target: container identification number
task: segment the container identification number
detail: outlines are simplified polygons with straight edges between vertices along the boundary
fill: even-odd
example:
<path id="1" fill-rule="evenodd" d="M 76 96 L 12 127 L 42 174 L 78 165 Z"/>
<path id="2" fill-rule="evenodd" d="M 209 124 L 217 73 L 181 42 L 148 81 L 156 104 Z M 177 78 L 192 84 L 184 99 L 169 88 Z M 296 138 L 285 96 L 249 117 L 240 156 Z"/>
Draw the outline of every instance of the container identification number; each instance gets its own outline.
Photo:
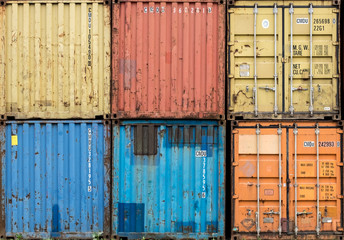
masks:
<path id="1" fill-rule="evenodd" d="M 191 8 L 186 7 L 182 8 L 173 7 L 172 12 L 175 13 L 212 13 L 212 8 L 210 7 L 206 7 L 201 8 L 197 7 L 195 8 L 191 7 Z M 144 7 L 144 13 L 165 13 L 166 11 L 166 7 Z"/>
<path id="2" fill-rule="evenodd" d="M 313 21 L 314 24 L 313 31 L 325 31 L 325 26 L 323 25 L 327 24 L 330 24 L 331 22 L 332 21 L 328 18 L 315 18 Z"/>
<path id="3" fill-rule="evenodd" d="M 206 159 L 207 155 L 207 151 L 205 150 L 197 150 L 199 151 L 195 151 L 195 157 L 203 158 L 202 161 L 202 187 L 201 198 L 206 198 L 206 167 L 207 163 Z"/>
<path id="4" fill-rule="evenodd" d="M 92 164 L 91 160 L 92 154 L 92 132 L 91 128 L 88 128 L 88 162 L 88 192 L 92 192 L 92 179 L 91 170 Z"/>
<path id="5" fill-rule="evenodd" d="M 334 141 L 322 141 L 324 142 L 319 142 L 318 145 L 320 147 L 335 147 L 335 145 Z"/>

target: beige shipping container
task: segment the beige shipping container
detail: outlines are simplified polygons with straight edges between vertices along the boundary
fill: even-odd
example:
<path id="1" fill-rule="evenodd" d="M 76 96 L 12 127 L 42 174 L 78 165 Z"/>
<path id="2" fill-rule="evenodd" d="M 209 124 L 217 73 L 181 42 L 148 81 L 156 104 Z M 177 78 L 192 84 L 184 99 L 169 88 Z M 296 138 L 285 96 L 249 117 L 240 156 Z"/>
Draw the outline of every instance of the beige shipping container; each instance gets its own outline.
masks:
<path id="1" fill-rule="evenodd" d="M 340 119 L 340 103 L 339 62 L 339 10 L 338 1 L 316 1 L 235 1 L 234 5 L 229 7 L 228 16 L 228 26 L 229 30 L 228 39 L 229 62 L 228 69 L 228 115 L 229 119 L 303 119 L 307 118 L 322 119 Z"/>
<path id="2" fill-rule="evenodd" d="M 14 118 L 18 119 L 37 118 L 47 119 L 66 118 L 86 118 L 107 117 L 110 111 L 110 10 L 110 6 L 107 1 L 88 0 L 68 1 L 54 0 L 34 1 L 5 1 L 0 8 L 0 113 L 2 118 Z"/>

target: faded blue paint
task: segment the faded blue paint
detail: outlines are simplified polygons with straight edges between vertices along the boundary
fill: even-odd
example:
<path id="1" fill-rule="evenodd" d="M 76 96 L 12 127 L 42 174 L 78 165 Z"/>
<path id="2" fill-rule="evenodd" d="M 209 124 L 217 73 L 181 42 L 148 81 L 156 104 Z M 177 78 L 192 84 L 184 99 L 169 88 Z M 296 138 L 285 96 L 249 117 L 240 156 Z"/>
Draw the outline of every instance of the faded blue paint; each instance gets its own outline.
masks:
<path id="1" fill-rule="evenodd" d="M 149 121 L 139 120 L 125 120 L 113 125 L 113 163 L 114 167 L 113 180 L 113 189 L 112 232 L 113 236 L 127 237 L 131 239 L 144 238 L 184 238 L 207 239 L 211 237 L 224 237 L 225 205 L 225 125 L 221 125 L 216 121 L 197 121 L 187 120 L 183 121 L 153 120 Z M 135 137 L 134 132 L 138 125 L 155 125 L 157 129 L 157 154 L 149 155 L 135 155 Z M 207 157 L 196 157 L 195 153 L 200 150 L 207 150 Z M 149 137 L 143 136 L 141 141 L 148 141 Z M 206 193 L 202 199 L 202 192 Z"/>
<path id="2" fill-rule="evenodd" d="M 2 181 L 5 194 L 6 237 L 13 237 L 19 233 L 25 238 L 49 238 L 53 237 L 68 238 L 92 238 L 92 234 L 104 231 L 104 221 L 106 214 L 109 219 L 109 201 L 110 159 L 111 150 L 110 141 L 110 124 L 101 121 L 8 121 L 4 129 L 5 133 L 0 135 L 5 139 L 0 139 L 5 145 L 5 155 L 1 157 L 2 165 Z M 12 144 L 12 136 L 18 136 L 18 145 Z"/>

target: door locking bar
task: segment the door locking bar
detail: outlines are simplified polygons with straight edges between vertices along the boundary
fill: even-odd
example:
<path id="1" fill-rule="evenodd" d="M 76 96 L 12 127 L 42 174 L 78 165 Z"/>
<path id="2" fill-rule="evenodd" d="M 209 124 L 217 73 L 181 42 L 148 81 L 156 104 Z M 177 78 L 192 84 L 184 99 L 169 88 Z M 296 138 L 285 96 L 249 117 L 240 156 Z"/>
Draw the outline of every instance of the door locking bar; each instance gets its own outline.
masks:
<path id="1" fill-rule="evenodd" d="M 312 64 L 312 45 L 313 41 L 312 36 L 313 38 L 312 33 L 313 29 L 312 25 L 313 21 L 312 19 L 313 13 L 313 7 L 311 3 L 310 6 L 309 10 L 310 18 L 310 53 L 310 73 L 309 71 L 310 77 L 310 107 L 309 105 L 310 116 L 313 116 L 313 109 L 314 111 L 313 102 L 313 97 L 314 89 L 312 84 L 313 84 Z"/>
<path id="2" fill-rule="evenodd" d="M 257 136 L 257 171 L 257 203 L 256 220 L 256 224 L 257 236 L 259 239 L 260 233 L 260 227 L 259 223 L 260 213 L 260 199 L 259 201 L 260 196 L 259 191 L 260 193 L 260 181 L 259 176 L 260 178 L 259 171 L 260 164 L 259 159 L 259 137 L 260 133 L 259 124 L 257 124 L 256 134 Z"/>
<path id="3" fill-rule="evenodd" d="M 257 46 L 256 48 L 257 41 L 256 38 L 257 20 L 258 8 L 257 3 L 255 3 L 253 12 L 254 14 L 254 85 L 253 92 L 255 105 L 254 108 L 254 112 L 255 116 L 258 116 L 258 104 L 257 84 L 257 65 L 256 61 L 257 55 L 256 50 Z"/>
<path id="4" fill-rule="evenodd" d="M 276 92 L 277 86 L 277 77 L 278 79 L 277 70 L 277 16 L 278 10 L 277 5 L 275 2 L 273 11 L 274 15 L 274 80 L 275 86 L 273 90 L 275 92 L 274 97 L 275 97 L 274 108 L 274 114 L 276 118 L 277 116 L 278 107 L 277 104 L 277 90 Z M 270 90 L 272 90 L 271 88 Z"/>
<path id="5" fill-rule="evenodd" d="M 293 96 L 293 15 L 294 11 L 293 6 L 291 3 L 289 10 L 290 16 L 290 77 L 290 108 L 289 106 L 290 115 L 292 116 L 294 115 Z"/>

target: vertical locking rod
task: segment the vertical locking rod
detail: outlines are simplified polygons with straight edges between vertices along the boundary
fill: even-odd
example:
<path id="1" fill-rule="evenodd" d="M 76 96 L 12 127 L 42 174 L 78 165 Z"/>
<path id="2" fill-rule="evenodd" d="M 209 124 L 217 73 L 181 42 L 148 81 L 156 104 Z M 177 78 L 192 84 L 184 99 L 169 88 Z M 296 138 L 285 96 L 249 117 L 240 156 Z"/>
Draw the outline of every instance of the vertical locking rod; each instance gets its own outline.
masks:
<path id="1" fill-rule="evenodd" d="M 254 87 L 253 91 L 255 104 L 254 109 L 255 116 L 258 116 L 258 99 L 257 88 L 258 90 L 257 81 L 257 65 L 256 60 L 257 56 L 256 49 L 257 40 L 256 38 L 257 20 L 258 8 L 257 3 L 255 3 L 254 10 Z"/>
<path id="2" fill-rule="evenodd" d="M 298 214 L 297 207 L 297 186 L 298 188 L 297 181 L 297 137 L 298 131 L 296 123 L 295 126 L 293 133 L 294 133 L 294 174 L 295 174 L 294 178 L 295 180 L 294 185 L 295 203 L 295 224 L 295 235 L 299 234 L 298 233 L 298 229 L 297 218 Z"/>
<path id="3" fill-rule="evenodd" d="M 313 97 L 314 93 L 313 82 L 312 59 L 312 43 L 313 41 L 312 36 L 313 38 L 312 33 L 313 29 L 312 25 L 313 21 L 313 7 L 311 3 L 310 6 L 309 11 L 310 17 L 310 21 L 309 19 L 310 25 L 310 70 L 309 74 L 310 78 L 310 107 L 309 105 L 310 116 L 313 116 L 314 107 L 313 106 Z"/>
<path id="4" fill-rule="evenodd" d="M 293 15 L 294 11 L 293 6 L 291 3 L 289 10 L 290 16 L 290 108 L 289 106 L 290 115 L 292 116 L 294 115 L 293 98 Z"/>
<path id="5" fill-rule="evenodd" d="M 259 177 L 260 179 L 259 170 L 260 165 L 259 158 L 259 137 L 260 133 L 259 124 L 257 124 L 256 134 L 257 138 L 257 203 L 256 220 L 257 236 L 259 239 L 260 233 L 260 226 L 259 222 L 260 216 L 260 193 L 259 195 L 260 189 L 260 184 Z"/>
<path id="6" fill-rule="evenodd" d="M 319 193 L 320 188 L 319 177 L 319 136 L 320 132 L 318 124 L 316 124 L 315 135 L 316 133 L 316 151 L 317 171 L 317 181 L 316 185 L 317 191 L 317 219 L 316 232 L 318 236 L 320 233 L 320 216 L 319 201 L 319 197 L 320 191 Z"/>
<path id="7" fill-rule="evenodd" d="M 277 14 L 278 12 L 277 5 L 275 2 L 273 11 L 274 15 L 274 80 L 275 88 L 274 86 L 275 90 L 274 88 L 275 99 L 274 104 L 275 102 L 274 109 L 274 116 L 277 117 L 278 106 L 277 105 L 277 76 L 278 78 L 277 71 Z"/>
<path id="8" fill-rule="evenodd" d="M 282 164 L 281 147 L 281 139 L 282 131 L 281 124 L 279 124 L 279 128 L 277 132 L 278 133 L 279 157 L 279 185 L 278 183 L 279 191 L 279 223 L 278 227 L 280 237 L 282 233 L 281 219 L 282 215 L 282 211 L 281 207 L 282 201 L 281 195 L 282 189 Z"/>

